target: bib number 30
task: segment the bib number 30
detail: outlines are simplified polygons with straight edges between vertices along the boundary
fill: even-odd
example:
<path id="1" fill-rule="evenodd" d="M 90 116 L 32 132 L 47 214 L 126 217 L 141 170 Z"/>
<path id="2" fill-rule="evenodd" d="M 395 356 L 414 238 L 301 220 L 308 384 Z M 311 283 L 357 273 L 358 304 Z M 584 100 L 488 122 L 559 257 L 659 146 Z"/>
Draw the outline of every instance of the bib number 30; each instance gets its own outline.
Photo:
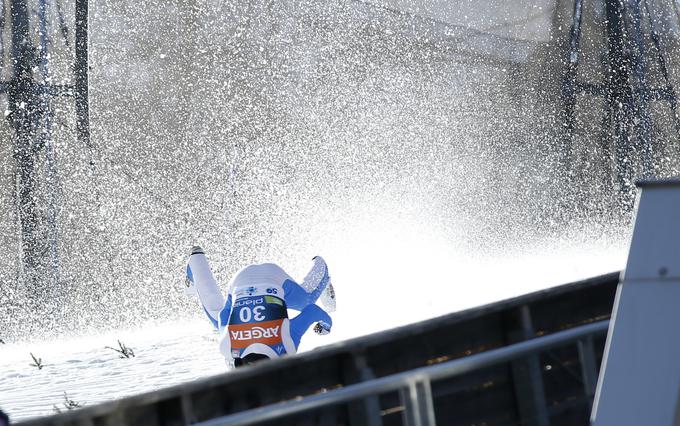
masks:
<path id="1" fill-rule="evenodd" d="M 265 320 L 265 316 L 262 314 L 265 310 L 265 306 L 258 306 L 251 308 L 246 306 L 241 308 L 239 312 L 239 317 L 241 321 L 245 323 L 250 322 L 252 318 L 256 321 L 261 321 Z"/>

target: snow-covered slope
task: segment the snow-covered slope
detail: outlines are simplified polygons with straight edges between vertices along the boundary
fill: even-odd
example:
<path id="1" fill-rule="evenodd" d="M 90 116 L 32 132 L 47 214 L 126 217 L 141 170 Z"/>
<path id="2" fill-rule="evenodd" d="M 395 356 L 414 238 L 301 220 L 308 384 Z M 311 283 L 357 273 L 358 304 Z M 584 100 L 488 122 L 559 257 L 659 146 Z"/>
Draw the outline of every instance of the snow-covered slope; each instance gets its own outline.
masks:
<path id="1" fill-rule="evenodd" d="M 318 336 L 310 332 L 303 340 L 301 351 L 344 339 L 358 336 L 517 295 L 534 290 L 622 268 L 625 255 L 625 244 L 546 250 L 482 260 L 457 256 L 436 242 L 402 232 L 396 240 L 387 235 L 362 234 L 363 237 L 347 235 L 348 239 L 363 238 L 360 250 L 351 250 L 341 245 L 327 255 L 338 297 L 338 309 L 334 315 L 335 327 L 329 336 Z M 207 320 L 202 318 L 197 305 L 195 319 L 146 326 L 134 331 L 122 330 L 73 339 L 41 341 L 38 335 L 30 342 L 0 345 L 0 408 L 8 412 L 14 420 L 54 413 L 54 406 L 64 410 L 65 396 L 77 403 L 88 405 L 156 389 L 227 371 L 217 347 L 217 337 Z M 117 353 L 105 346 L 118 347 L 118 340 L 135 350 L 135 358 L 121 359 Z M 42 359 L 44 369 L 35 368 L 30 353 Z"/>

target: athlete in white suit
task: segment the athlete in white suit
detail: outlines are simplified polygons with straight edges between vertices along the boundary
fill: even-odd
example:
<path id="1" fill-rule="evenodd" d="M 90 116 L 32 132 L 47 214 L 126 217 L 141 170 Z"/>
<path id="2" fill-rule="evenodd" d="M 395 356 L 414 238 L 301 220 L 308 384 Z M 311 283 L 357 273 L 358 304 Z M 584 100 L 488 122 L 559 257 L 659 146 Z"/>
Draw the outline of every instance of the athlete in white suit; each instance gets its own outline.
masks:
<path id="1" fill-rule="evenodd" d="M 280 267 L 271 263 L 251 265 L 240 270 L 230 282 L 228 297 L 224 298 L 213 275 L 203 250 L 196 245 L 192 250 L 187 267 L 187 284 L 190 292 L 196 292 L 208 317 L 220 333 L 220 350 L 228 363 L 238 366 L 262 359 L 269 359 L 296 353 L 302 336 L 312 324 L 316 323 L 314 330 L 320 334 L 328 334 L 333 322 L 328 313 L 315 303 L 330 283 L 326 262 L 320 257 L 315 257 L 313 266 L 300 286 Z M 288 308 L 301 312 L 293 318 L 288 319 Z"/>

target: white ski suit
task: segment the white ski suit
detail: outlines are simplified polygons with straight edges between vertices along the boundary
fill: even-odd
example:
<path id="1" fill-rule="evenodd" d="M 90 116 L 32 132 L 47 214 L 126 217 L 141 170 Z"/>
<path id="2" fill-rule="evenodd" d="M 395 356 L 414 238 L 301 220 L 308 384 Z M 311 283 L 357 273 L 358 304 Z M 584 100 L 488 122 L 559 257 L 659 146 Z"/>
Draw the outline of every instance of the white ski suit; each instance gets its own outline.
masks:
<path id="1" fill-rule="evenodd" d="M 278 265 L 270 263 L 251 265 L 240 270 L 230 282 L 228 296 L 225 300 L 212 273 L 206 257 L 200 247 L 194 247 L 187 266 L 187 278 L 195 287 L 204 310 L 213 324 L 220 332 L 219 348 L 229 364 L 233 362 L 238 365 L 240 360 L 251 354 L 263 355 L 271 359 L 287 354 L 296 354 L 302 336 L 312 324 L 317 323 L 325 331 L 330 331 L 332 320 L 328 314 L 315 303 L 330 281 L 325 261 L 320 257 L 315 257 L 313 266 L 304 281 L 305 287 L 314 289 L 309 293 L 297 283 Z M 295 318 L 289 319 L 287 309 L 292 309 L 301 311 Z"/>

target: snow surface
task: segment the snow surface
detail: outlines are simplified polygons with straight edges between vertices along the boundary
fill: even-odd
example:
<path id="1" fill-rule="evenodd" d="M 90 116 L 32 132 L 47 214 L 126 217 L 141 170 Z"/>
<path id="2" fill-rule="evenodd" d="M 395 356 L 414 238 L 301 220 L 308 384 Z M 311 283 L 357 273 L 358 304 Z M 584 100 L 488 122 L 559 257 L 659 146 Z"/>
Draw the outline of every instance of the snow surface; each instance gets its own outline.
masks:
<path id="1" fill-rule="evenodd" d="M 400 233 L 398 239 L 376 226 L 369 234 L 348 235 L 347 241 L 360 237 L 359 249 L 350 250 L 340 245 L 326 255 L 338 298 L 338 309 L 334 316 L 334 329 L 329 336 L 318 336 L 311 332 L 304 337 L 300 350 L 307 351 L 319 346 L 510 297 L 562 283 L 620 269 L 625 258 L 625 242 L 557 249 L 548 249 L 483 260 L 456 255 L 441 241 L 420 234 L 406 235 Z M 198 316 L 194 319 L 147 326 L 137 330 L 106 332 L 101 335 L 54 341 L 15 343 L 0 345 L 0 407 L 7 411 L 14 421 L 54 413 L 55 405 L 63 410 L 64 396 L 84 406 L 153 390 L 228 371 L 217 347 L 217 337 L 208 322 Z M 135 358 L 123 359 L 105 346 L 117 347 L 117 339 L 135 351 Z M 30 353 L 41 358 L 45 366 L 42 370 L 32 367 Z"/>
<path id="2" fill-rule="evenodd" d="M 72 400 L 82 405 L 92 405 L 100 402 L 157 389 L 226 371 L 225 364 L 220 354 L 213 350 L 216 346 L 216 336 L 210 333 L 200 332 L 210 329 L 204 324 L 188 322 L 160 325 L 144 330 L 126 331 L 61 341 L 5 344 L 0 347 L 0 407 L 8 413 L 12 421 L 55 413 L 55 406 L 64 410 L 64 392 Z M 116 353 L 105 346 L 118 347 L 118 339 L 134 350 L 136 357 L 122 360 Z M 30 365 L 33 361 L 29 353 L 41 358 L 44 367 L 40 369 Z"/>

